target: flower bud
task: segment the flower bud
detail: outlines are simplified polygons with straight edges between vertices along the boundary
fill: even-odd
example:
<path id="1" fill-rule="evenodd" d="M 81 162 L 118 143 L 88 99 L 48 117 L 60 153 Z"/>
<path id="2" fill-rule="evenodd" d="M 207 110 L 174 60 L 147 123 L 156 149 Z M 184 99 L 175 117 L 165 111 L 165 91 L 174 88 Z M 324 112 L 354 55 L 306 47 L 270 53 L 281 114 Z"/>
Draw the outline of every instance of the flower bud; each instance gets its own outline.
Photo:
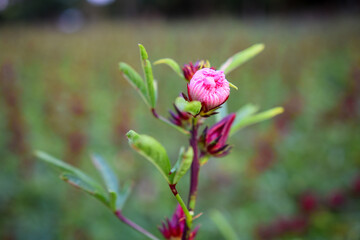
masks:
<path id="1" fill-rule="evenodd" d="M 203 153 L 205 154 L 209 154 L 215 157 L 220 157 L 224 156 L 228 154 L 231 148 L 232 147 L 227 144 L 226 144 L 232 124 L 236 116 L 236 114 L 235 113 L 231 113 L 224 118 L 219 122 L 214 125 L 209 129 L 205 128 L 205 129 L 201 137 L 200 141 L 203 145 Z"/>
<path id="2" fill-rule="evenodd" d="M 181 240 L 182 236 L 184 232 L 185 225 L 185 215 L 180 205 L 178 204 L 176 209 L 170 221 L 167 217 L 165 222 L 163 222 L 161 227 L 158 228 L 166 240 Z M 198 228 L 197 226 L 190 234 L 189 240 L 193 240 L 195 238 Z"/>
<path id="3" fill-rule="evenodd" d="M 224 71 L 218 71 L 211 69 L 207 68 L 203 68 L 195 73 L 190 81 L 187 86 L 188 90 L 189 99 L 192 101 L 196 100 L 201 102 L 203 107 L 203 112 L 207 112 L 218 107 L 224 103 L 228 99 L 230 91 L 229 82 L 225 78 Z"/>
<path id="4" fill-rule="evenodd" d="M 182 70 L 183 70 L 183 72 L 184 76 L 187 81 L 190 81 L 195 73 L 199 70 L 203 68 L 210 68 L 210 64 L 209 61 L 200 60 L 202 61 L 196 61 L 195 65 L 190 62 L 189 64 L 185 64 Z"/>

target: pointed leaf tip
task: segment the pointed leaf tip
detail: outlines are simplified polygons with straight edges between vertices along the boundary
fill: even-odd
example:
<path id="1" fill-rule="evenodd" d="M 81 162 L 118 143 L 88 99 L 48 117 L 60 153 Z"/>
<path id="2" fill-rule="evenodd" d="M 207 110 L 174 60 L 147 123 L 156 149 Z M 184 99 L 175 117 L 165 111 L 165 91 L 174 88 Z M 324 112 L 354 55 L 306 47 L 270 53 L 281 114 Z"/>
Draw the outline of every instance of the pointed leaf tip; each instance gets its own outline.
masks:
<path id="1" fill-rule="evenodd" d="M 146 50 L 144 46 L 143 45 L 139 43 L 138 45 L 140 50 L 141 59 L 144 60 L 148 59 L 148 55 Z"/>
<path id="2" fill-rule="evenodd" d="M 134 131 L 130 130 L 127 134 L 131 147 L 148 160 L 160 171 L 165 179 L 169 182 L 170 162 L 166 151 L 164 147 L 155 139 L 147 135 L 142 135 L 138 134 Z"/>
<path id="3" fill-rule="evenodd" d="M 226 75 L 252 58 L 258 54 L 265 48 L 264 44 L 255 44 L 250 47 L 235 54 L 229 58 L 221 65 L 220 70 L 223 70 Z"/>
<path id="4" fill-rule="evenodd" d="M 153 63 L 155 65 L 161 64 L 165 64 L 169 66 L 172 70 L 182 78 L 184 78 L 182 71 L 178 63 L 174 60 L 170 58 L 163 58 L 158 60 Z"/>
<path id="5" fill-rule="evenodd" d="M 134 87 L 137 92 L 138 90 L 138 92 L 146 104 L 148 104 L 149 100 L 147 90 L 147 88 L 143 79 L 138 73 L 138 72 L 134 70 L 131 66 L 123 62 L 120 62 L 119 65 L 119 69 L 122 73 L 124 77 L 129 83 L 130 85 Z"/>

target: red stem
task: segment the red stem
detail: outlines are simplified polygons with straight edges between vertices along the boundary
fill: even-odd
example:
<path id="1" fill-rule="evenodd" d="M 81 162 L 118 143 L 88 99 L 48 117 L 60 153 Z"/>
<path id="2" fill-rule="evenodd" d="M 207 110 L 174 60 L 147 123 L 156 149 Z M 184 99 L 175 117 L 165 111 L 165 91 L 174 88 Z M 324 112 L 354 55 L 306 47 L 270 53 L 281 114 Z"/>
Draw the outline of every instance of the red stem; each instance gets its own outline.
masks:
<path id="1" fill-rule="evenodd" d="M 116 210 L 118 211 L 115 211 L 115 215 L 124 223 L 128 225 L 137 231 L 148 237 L 149 239 L 156 240 L 160 240 L 149 232 L 138 225 L 125 217 L 120 210 Z"/>
<path id="2" fill-rule="evenodd" d="M 193 212 L 195 208 L 195 203 L 197 195 L 198 183 L 199 174 L 200 168 L 198 148 L 198 141 L 197 137 L 198 133 L 198 125 L 199 124 L 195 123 L 195 119 L 193 119 L 192 129 L 191 132 L 190 145 L 193 149 L 194 154 L 192 163 L 191 167 L 190 186 L 188 204 L 188 208 L 190 212 Z M 191 229 L 188 228 L 186 224 L 185 223 L 185 227 L 182 239 L 185 240 L 189 239 Z"/>

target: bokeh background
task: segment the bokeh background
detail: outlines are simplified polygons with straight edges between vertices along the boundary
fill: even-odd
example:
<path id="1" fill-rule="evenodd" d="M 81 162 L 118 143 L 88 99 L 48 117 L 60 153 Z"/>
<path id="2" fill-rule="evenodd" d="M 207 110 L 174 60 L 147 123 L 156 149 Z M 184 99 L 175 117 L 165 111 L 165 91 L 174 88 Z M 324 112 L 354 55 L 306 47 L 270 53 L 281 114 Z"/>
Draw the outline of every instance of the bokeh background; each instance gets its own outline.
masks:
<path id="1" fill-rule="evenodd" d="M 230 94 L 229 109 L 235 111 L 247 103 L 255 104 L 262 110 L 282 105 L 286 112 L 272 120 L 246 128 L 229 140 L 234 146 L 232 154 L 220 159 L 213 159 L 202 168 L 198 204 L 198 209 L 204 213 L 197 221 L 201 226 L 198 239 L 225 239 L 211 218 L 212 209 L 220 210 L 240 239 L 360 239 L 360 33 L 359 2 L 355 0 L 341 1 L 291 1 L 281 0 L 243 1 L 227 0 L 222 1 L 98 0 L 0 0 L 0 239 L 8 240 L 19 239 L 144 239 L 141 235 L 121 223 L 101 203 L 61 181 L 56 172 L 33 156 L 34 149 L 43 150 L 74 165 L 99 178 L 89 159 L 89 153 L 95 152 L 105 156 L 117 173 L 122 182 L 132 179 L 133 191 L 123 213 L 160 237 L 157 227 L 165 216 L 170 216 L 177 205 L 162 178 L 148 162 L 129 148 L 125 134 L 130 129 L 153 136 L 165 145 L 172 160 L 176 159 L 180 146 L 188 144 L 186 139 L 172 129 L 155 120 L 136 93 L 128 84 L 118 71 L 118 61 L 124 61 L 141 71 L 137 43 L 142 43 L 147 49 L 151 62 L 167 56 L 182 64 L 207 58 L 216 68 L 233 54 L 256 43 L 265 43 L 265 51 L 226 77 L 240 88 Z M 184 83 L 166 66 L 153 66 L 153 72 L 159 84 L 159 113 L 166 115 L 178 93 L 187 89 Z M 188 176 L 178 186 L 183 195 L 187 194 Z"/>

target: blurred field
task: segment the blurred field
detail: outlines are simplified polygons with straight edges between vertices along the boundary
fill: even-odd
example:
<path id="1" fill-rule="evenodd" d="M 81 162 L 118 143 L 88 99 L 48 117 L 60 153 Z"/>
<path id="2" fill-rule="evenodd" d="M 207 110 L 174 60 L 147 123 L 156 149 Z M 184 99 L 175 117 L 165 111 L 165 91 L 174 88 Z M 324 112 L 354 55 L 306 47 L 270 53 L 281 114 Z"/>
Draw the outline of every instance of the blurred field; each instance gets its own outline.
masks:
<path id="1" fill-rule="evenodd" d="M 33 150 L 40 149 L 82 168 L 96 176 L 88 156 L 91 151 L 102 154 L 112 163 L 121 180 L 133 180 L 134 190 L 123 212 L 148 229 L 160 236 L 156 226 L 167 216 L 171 214 L 176 203 L 162 179 L 145 160 L 134 153 L 128 146 L 125 134 L 130 128 L 153 136 L 166 146 L 171 159 L 176 160 L 180 145 L 186 143 L 186 138 L 152 118 L 144 103 L 118 72 L 118 61 L 127 62 L 140 72 L 140 66 L 137 43 L 142 43 L 147 49 L 151 61 L 168 56 L 181 64 L 207 58 L 215 68 L 237 51 L 244 49 L 255 43 L 264 43 L 267 49 L 261 54 L 226 77 L 240 88 L 230 94 L 229 107 L 232 112 L 247 103 L 257 104 L 262 110 L 277 106 L 285 106 L 285 114 L 271 121 L 244 129 L 229 141 L 234 145 L 232 154 L 225 158 L 212 160 L 202 169 L 198 208 L 205 213 L 197 222 L 202 225 L 198 239 L 223 239 L 209 215 L 210 209 L 221 209 L 241 239 L 270 239 L 271 231 L 285 232 L 277 239 L 334 239 L 360 239 L 360 124 L 360 18 L 339 17 L 325 20 L 303 18 L 242 21 L 227 19 L 163 22 L 159 21 L 105 22 L 89 25 L 73 35 L 61 33 L 50 24 L 4 25 L 0 27 L 0 228 L 0 239 L 143 239 L 140 235 L 124 226 L 98 202 L 59 180 L 55 172 L 32 156 Z M 159 83 L 159 112 L 166 115 L 178 93 L 186 90 L 185 84 L 165 66 L 154 66 L 154 74 Z M 298 218 L 306 219 L 306 224 L 291 228 L 288 223 Z M 187 193 L 187 181 L 182 181 L 179 191 Z"/>

